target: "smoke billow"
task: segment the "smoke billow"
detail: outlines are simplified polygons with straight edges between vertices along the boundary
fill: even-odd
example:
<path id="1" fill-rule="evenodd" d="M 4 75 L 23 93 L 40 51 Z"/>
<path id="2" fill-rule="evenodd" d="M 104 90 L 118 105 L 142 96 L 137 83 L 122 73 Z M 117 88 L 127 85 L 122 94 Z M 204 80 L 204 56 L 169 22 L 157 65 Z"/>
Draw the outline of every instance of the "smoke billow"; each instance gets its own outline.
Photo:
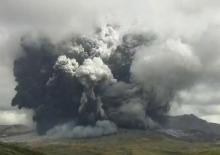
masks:
<path id="1" fill-rule="evenodd" d="M 69 138 L 67 137 L 82 138 L 89 137 L 89 138 L 106 135 L 113 134 L 117 132 L 117 128 L 115 124 L 107 120 L 102 120 L 104 121 L 97 121 L 95 125 L 91 126 L 92 125 L 84 126 L 75 126 L 77 125 L 73 122 L 70 122 L 56 127 L 52 129 L 47 132 L 47 135 L 53 138 L 62 138 L 64 137 Z"/>
<path id="2" fill-rule="evenodd" d="M 13 100 L 12 105 L 22 108 L 28 108 L 34 110 L 34 121 L 36 121 L 37 130 L 41 134 L 47 133 L 51 135 L 82 137 L 86 136 L 90 137 L 109 134 L 116 132 L 118 127 L 140 129 L 148 129 L 159 128 L 162 120 L 169 110 L 170 103 L 178 91 L 183 90 L 191 86 L 196 78 L 198 68 L 200 67 L 199 59 L 191 52 L 190 48 L 179 40 L 169 40 L 165 43 L 158 42 L 155 34 L 151 33 L 120 33 L 119 27 L 108 25 L 96 29 L 93 35 L 89 36 L 74 35 L 71 37 L 56 44 L 54 44 L 48 39 L 44 37 L 33 39 L 27 35 L 21 39 L 21 45 L 25 55 L 15 60 L 14 67 L 14 74 L 18 84 L 16 88 L 17 93 Z"/>
<path id="3" fill-rule="evenodd" d="M 12 101 L 12 105 L 21 109 L 31 109 L 33 113 L 33 119 L 36 124 L 37 131 L 41 134 L 55 135 L 67 137 L 90 137 L 111 134 L 117 132 L 117 128 L 144 129 L 160 128 L 173 103 L 200 102 L 208 91 L 213 93 L 214 89 L 219 83 L 219 33 L 219 19 L 215 17 L 219 16 L 219 2 L 215 0 L 212 3 L 206 0 L 196 1 L 182 1 L 168 0 L 164 2 L 160 0 L 145 0 L 129 1 L 125 0 L 104 2 L 98 0 L 88 1 L 66 0 L 61 2 L 48 0 L 44 2 L 37 2 L 24 0 L 15 5 L 11 0 L 7 2 L 1 2 L 0 8 L 1 26 L 17 38 L 22 35 L 19 48 L 15 42 L 8 43 L 10 47 L 17 46 L 10 51 L 21 51 L 22 55 L 12 53 L 14 61 L 14 74 L 17 85 L 15 89 L 16 93 Z M 32 30 L 35 34 L 25 33 Z M 213 100 L 209 99 L 205 102 L 209 103 Z M 39 31 L 43 33 L 37 35 Z M 208 98 L 213 97 L 209 94 Z"/>

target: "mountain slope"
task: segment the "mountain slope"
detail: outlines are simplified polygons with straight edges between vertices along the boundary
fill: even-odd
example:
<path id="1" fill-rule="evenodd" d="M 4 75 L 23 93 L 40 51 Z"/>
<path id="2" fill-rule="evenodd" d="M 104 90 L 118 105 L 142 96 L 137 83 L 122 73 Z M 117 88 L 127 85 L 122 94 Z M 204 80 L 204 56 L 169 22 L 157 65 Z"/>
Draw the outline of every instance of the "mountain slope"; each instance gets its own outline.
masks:
<path id="1" fill-rule="evenodd" d="M 38 141 L 37 143 L 33 143 L 29 144 L 34 150 L 40 150 L 47 155 L 220 155 L 220 146 L 218 143 L 196 142 L 190 142 L 182 140 L 177 139 L 163 134 L 151 131 L 133 130 L 120 130 L 118 134 L 107 136 L 100 137 L 89 139 L 61 139 L 48 141 L 44 142 Z"/>
<path id="2" fill-rule="evenodd" d="M 6 144 L 0 143 L 0 155 L 45 155 L 42 153 L 34 151 L 21 147 L 20 147 L 13 145 Z"/>
<path id="3" fill-rule="evenodd" d="M 207 134 L 212 134 L 220 136 L 220 126 L 219 124 L 211 123 L 208 122 L 199 118 L 194 115 L 183 115 L 179 116 L 167 116 L 166 120 L 163 124 L 163 127 L 168 129 L 185 130 L 195 130 L 203 132 Z"/>
<path id="4" fill-rule="evenodd" d="M 0 137 L 12 136 L 17 135 L 26 134 L 34 131 L 33 130 L 33 129 L 24 125 L 16 124 L 18 125 L 0 125 Z"/>

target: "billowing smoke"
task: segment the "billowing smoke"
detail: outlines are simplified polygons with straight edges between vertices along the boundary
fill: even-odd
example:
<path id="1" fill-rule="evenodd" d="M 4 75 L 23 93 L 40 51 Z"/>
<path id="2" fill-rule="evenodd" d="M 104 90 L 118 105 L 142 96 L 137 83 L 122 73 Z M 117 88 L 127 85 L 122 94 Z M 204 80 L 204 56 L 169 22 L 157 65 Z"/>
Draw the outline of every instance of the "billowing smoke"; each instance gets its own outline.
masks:
<path id="1" fill-rule="evenodd" d="M 37 131 L 41 134 L 55 135 L 67 137 L 71 136 L 76 137 L 90 137 L 111 134 L 117 132 L 117 127 L 139 129 L 149 129 L 160 128 L 165 116 L 169 110 L 171 102 L 179 91 L 187 89 L 191 87 L 197 78 L 200 66 L 200 60 L 193 53 L 190 48 L 180 40 L 171 40 L 163 41 L 159 40 L 155 34 L 149 32 L 135 33 L 121 33 L 118 26 L 114 26 L 107 24 L 95 30 L 93 34 L 89 35 L 74 35 L 55 44 L 45 37 L 34 38 L 27 35 L 20 40 L 24 55 L 14 61 L 14 74 L 18 83 L 16 89 L 17 93 L 13 100 L 12 105 L 22 108 L 28 108 L 34 111 L 34 120 L 37 126 Z"/>
<path id="2" fill-rule="evenodd" d="M 75 124 L 77 123 L 71 122 L 67 123 L 59 126 L 57 126 L 47 132 L 47 135 L 53 138 L 61 138 L 65 137 L 67 138 L 71 137 L 78 138 L 82 138 L 89 137 L 89 138 L 106 135 L 113 134 L 117 132 L 117 128 L 115 124 L 114 123 L 107 120 L 102 120 L 104 121 L 98 121 L 94 124 L 96 125 L 80 126 Z"/>
<path id="3" fill-rule="evenodd" d="M 187 89 L 193 86 L 199 75 L 201 64 L 198 56 L 194 55 L 189 46 L 185 44 L 179 40 L 168 40 L 161 43 L 156 43 L 156 44 L 141 50 L 136 54 L 133 62 L 131 68 L 131 72 L 133 76 L 133 80 L 142 86 L 145 94 L 149 99 L 148 107 L 154 108 L 156 113 L 166 113 L 169 108 L 170 102 L 175 96 L 178 91 Z M 150 114 L 153 111 L 149 110 Z"/>

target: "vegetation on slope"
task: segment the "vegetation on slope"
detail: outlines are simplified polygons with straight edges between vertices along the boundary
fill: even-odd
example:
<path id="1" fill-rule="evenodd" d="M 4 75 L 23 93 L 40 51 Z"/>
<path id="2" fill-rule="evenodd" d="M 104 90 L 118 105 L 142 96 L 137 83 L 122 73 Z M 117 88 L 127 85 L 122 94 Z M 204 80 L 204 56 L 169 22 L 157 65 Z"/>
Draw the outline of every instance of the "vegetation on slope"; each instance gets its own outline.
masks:
<path id="1" fill-rule="evenodd" d="M 50 139 L 37 139 L 31 142 L 11 144 L 0 143 L 0 155 L 220 155 L 220 143 L 216 142 L 193 141 L 189 141 L 177 139 L 160 133 L 139 131 L 124 131 L 114 135 L 101 137 L 97 138 L 88 139 L 56 139 L 58 140 Z"/>
<path id="2" fill-rule="evenodd" d="M 216 143 L 189 142 L 176 139 L 162 135 L 154 134 L 141 134 L 137 133 L 131 134 L 132 133 L 125 134 L 121 134 L 110 136 L 97 138 L 93 139 L 69 140 L 62 140 L 58 142 L 52 142 L 46 143 L 36 147 L 32 146 L 34 150 L 35 149 L 43 151 L 47 155 L 220 155 L 220 145 Z"/>
<path id="3" fill-rule="evenodd" d="M 0 155 L 45 155 L 45 154 L 37 152 L 38 151 L 33 151 L 26 148 L 21 147 L 14 145 L 11 144 L 9 145 L 10 144 L 0 143 Z"/>

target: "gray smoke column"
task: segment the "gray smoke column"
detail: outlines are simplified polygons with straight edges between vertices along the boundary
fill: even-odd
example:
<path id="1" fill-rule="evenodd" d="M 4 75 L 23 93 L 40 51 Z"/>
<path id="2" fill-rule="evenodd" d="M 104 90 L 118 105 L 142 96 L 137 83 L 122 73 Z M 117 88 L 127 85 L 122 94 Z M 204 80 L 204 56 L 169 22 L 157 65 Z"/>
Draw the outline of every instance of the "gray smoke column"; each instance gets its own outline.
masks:
<path id="1" fill-rule="evenodd" d="M 138 52 L 136 54 L 131 67 L 131 73 L 134 81 L 139 83 L 148 97 L 150 93 L 155 95 L 150 95 L 150 97 L 154 96 L 154 101 L 152 106 L 157 109 L 156 107 L 164 107 L 165 112 L 167 107 L 169 107 L 170 102 L 178 91 L 186 89 L 192 87 L 195 82 L 198 78 L 200 71 L 201 66 L 200 59 L 192 51 L 188 45 L 179 40 L 170 39 L 165 41 L 157 43 L 154 45 L 149 47 L 145 47 Z M 148 103 L 152 105 L 152 101 Z"/>
<path id="2" fill-rule="evenodd" d="M 140 33 L 120 33 L 120 27 L 107 24 L 102 27 L 96 29 L 92 35 L 74 35 L 55 44 L 45 37 L 41 37 L 33 39 L 28 36 L 24 36 L 21 40 L 21 45 L 25 55 L 14 61 L 14 74 L 18 83 L 16 89 L 17 93 L 13 100 L 12 105 L 22 108 L 28 108 L 33 110 L 38 132 L 42 134 L 76 137 L 91 137 L 110 134 L 117 132 L 117 127 L 140 129 L 148 129 L 159 128 L 164 117 L 169 110 L 171 101 L 179 91 L 189 88 L 196 81 L 200 65 L 200 61 L 191 51 L 190 47 L 179 40 L 174 40 L 160 41 L 155 34 L 142 32 Z"/>

